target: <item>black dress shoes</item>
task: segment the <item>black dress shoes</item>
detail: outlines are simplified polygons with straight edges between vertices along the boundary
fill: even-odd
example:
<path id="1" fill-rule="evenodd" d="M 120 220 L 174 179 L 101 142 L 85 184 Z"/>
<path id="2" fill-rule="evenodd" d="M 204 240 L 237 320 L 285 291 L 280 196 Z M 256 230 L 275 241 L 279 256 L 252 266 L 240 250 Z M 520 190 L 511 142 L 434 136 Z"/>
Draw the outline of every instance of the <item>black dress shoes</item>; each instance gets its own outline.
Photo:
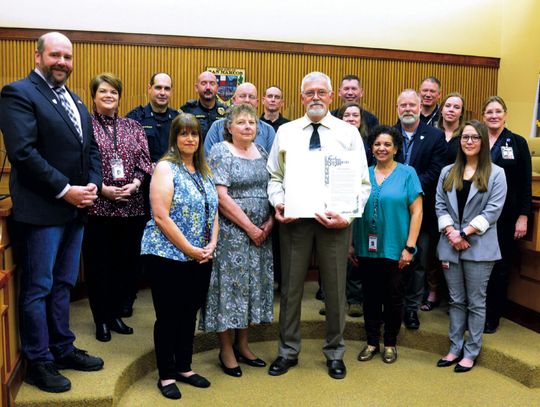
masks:
<path id="1" fill-rule="evenodd" d="M 486 320 L 484 328 L 483 333 L 488 334 L 492 334 L 496 333 L 498 327 L 498 323 Z"/>
<path id="2" fill-rule="evenodd" d="M 132 328 L 128 326 L 123 322 L 121 318 L 117 318 L 112 320 L 108 323 L 108 325 L 110 330 L 114 331 L 120 334 L 127 335 L 133 334 L 133 328 Z"/>
<path id="3" fill-rule="evenodd" d="M 345 377 L 346 373 L 346 368 L 344 363 L 343 360 L 339 360 L 337 359 L 335 360 L 327 360 L 328 373 L 330 377 L 334 378 L 335 379 L 342 379 Z"/>
<path id="4" fill-rule="evenodd" d="M 463 373 L 468 372 L 473 368 L 474 364 L 470 367 L 467 367 L 460 365 L 458 362 L 454 368 L 454 372 L 457 373 Z"/>
<path id="5" fill-rule="evenodd" d="M 123 318 L 128 318 L 132 316 L 133 314 L 133 307 L 130 305 L 123 305 L 120 310 L 120 317 Z"/>
<path id="6" fill-rule="evenodd" d="M 270 366 L 268 371 L 269 375 L 274 376 L 278 376 L 287 373 L 290 368 L 295 366 L 299 363 L 297 359 L 287 359 L 283 357 L 278 357 Z"/>
<path id="7" fill-rule="evenodd" d="M 95 371 L 99 370 L 103 368 L 104 362 L 101 358 L 94 356 L 89 355 L 87 351 L 78 348 L 74 348 L 72 352 L 62 357 L 56 358 L 55 361 L 56 368 L 61 369 L 71 369 L 81 371 Z"/>
<path id="8" fill-rule="evenodd" d="M 236 358 L 239 362 L 244 363 L 250 366 L 255 367 L 264 367 L 266 366 L 266 362 L 259 358 L 251 359 L 246 358 L 248 357 L 243 356 L 237 348 L 233 347 L 234 354 Z"/>
<path id="9" fill-rule="evenodd" d="M 46 361 L 44 362 L 37 362 L 28 364 L 25 380 L 28 383 L 37 387 L 42 390 L 47 392 L 58 393 L 68 391 L 71 387 L 71 383 L 68 378 L 60 374 L 52 361 Z"/>
<path id="10" fill-rule="evenodd" d="M 202 388 L 206 388 L 210 387 L 211 383 L 205 378 L 204 377 L 197 374 L 194 374 L 188 377 L 183 376 L 182 374 L 178 373 L 176 377 L 176 380 L 185 383 L 189 384 L 195 387 Z"/>
<path id="11" fill-rule="evenodd" d="M 111 340 L 111 333 L 109 328 L 107 324 L 105 323 L 96 323 L 96 339 L 99 341 L 103 342 L 107 342 Z"/>
<path id="12" fill-rule="evenodd" d="M 219 359 L 220 365 L 224 373 L 230 376 L 235 377 L 241 377 L 242 375 L 242 371 L 240 367 L 238 366 L 231 368 L 227 367 L 224 363 L 221 357 L 221 352 L 219 355 Z"/>
<path id="13" fill-rule="evenodd" d="M 170 399 L 180 399 L 181 395 L 180 391 L 175 383 L 167 384 L 169 385 L 164 386 L 161 384 L 161 380 L 158 380 L 157 385 L 158 388 L 163 396 Z"/>
<path id="14" fill-rule="evenodd" d="M 406 311 L 405 314 L 404 319 L 404 323 L 407 329 L 414 330 L 415 330 L 419 329 L 420 323 L 418 316 L 416 311 Z"/>

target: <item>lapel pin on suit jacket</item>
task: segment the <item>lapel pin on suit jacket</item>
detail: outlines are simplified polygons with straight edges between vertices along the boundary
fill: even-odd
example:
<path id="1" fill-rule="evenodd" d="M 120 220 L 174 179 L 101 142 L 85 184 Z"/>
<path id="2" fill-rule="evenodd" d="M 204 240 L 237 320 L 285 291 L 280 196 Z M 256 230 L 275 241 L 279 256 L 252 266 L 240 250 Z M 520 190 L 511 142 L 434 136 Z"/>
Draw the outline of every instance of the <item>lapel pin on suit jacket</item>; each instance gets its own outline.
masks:
<path id="1" fill-rule="evenodd" d="M 57 104 L 57 100 L 56 99 L 52 99 L 52 103 Z"/>
<path id="2" fill-rule="evenodd" d="M 420 140 L 423 140 L 425 136 L 421 135 L 420 138 Z"/>

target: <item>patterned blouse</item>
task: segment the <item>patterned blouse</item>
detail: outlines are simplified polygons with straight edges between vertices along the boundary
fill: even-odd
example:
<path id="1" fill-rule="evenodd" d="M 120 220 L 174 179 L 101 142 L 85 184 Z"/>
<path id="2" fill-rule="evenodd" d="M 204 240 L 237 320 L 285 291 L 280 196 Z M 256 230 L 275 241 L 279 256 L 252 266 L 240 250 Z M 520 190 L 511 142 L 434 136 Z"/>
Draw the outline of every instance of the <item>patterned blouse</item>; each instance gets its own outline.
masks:
<path id="1" fill-rule="evenodd" d="M 153 168 L 150 158 L 147 141 L 144 131 L 138 122 L 130 119 L 116 116 L 114 118 L 100 114 L 94 111 L 92 118 L 94 134 L 101 156 L 102 163 L 103 183 L 108 186 L 120 187 L 133 182 L 134 177 L 142 182 L 147 174 L 151 176 Z M 144 198 L 140 190 L 130 197 L 128 202 L 114 202 L 100 195 L 89 210 L 89 215 L 113 217 L 127 217 L 144 215 Z M 115 158 L 121 159 L 124 171 L 124 180 L 113 180 L 111 162 Z M 116 128 L 116 149 L 114 141 L 115 126 Z"/>
<path id="2" fill-rule="evenodd" d="M 173 173 L 173 180 L 174 190 L 169 215 L 178 227 L 184 236 L 193 246 L 201 248 L 207 245 L 210 240 L 218 207 L 218 201 L 217 192 L 211 177 L 204 179 L 198 171 L 191 175 L 184 165 L 166 161 L 170 166 Z M 145 228 L 141 246 L 141 254 L 150 254 L 178 261 L 193 261 L 168 240 L 156 224 L 153 216 Z"/>

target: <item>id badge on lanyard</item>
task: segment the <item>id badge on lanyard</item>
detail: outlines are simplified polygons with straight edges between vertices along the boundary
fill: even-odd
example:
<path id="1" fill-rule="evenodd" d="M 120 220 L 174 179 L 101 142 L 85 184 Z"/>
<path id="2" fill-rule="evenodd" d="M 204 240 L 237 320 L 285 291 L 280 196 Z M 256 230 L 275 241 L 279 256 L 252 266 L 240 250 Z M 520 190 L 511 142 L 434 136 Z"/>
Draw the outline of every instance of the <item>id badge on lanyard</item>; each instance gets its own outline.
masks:
<path id="1" fill-rule="evenodd" d="M 124 168 L 123 164 L 122 159 L 116 158 L 114 158 L 110 160 L 110 161 L 112 176 L 114 181 L 124 181 L 125 179 Z"/>
<path id="2" fill-rule="evenodd" d="M 368 234 L 368 251 L 371 252 L 377 252 L 378 238 L 379 237 L 375 234 Z"/>
<path id="3" fill-rule="evenodd" d="M 503 159 L 508 160 L 513 160 L 515 159 L 513 151 L 513 148 L 507 145 L 505 146 L 501 146 L 501 154 Z"/>

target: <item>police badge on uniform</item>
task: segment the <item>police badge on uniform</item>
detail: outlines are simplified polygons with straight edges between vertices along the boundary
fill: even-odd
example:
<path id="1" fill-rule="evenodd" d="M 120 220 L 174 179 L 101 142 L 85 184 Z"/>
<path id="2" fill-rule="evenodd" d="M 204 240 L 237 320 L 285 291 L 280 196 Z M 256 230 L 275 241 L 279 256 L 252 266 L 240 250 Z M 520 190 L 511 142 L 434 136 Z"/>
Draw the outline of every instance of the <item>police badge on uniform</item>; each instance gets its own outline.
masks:
<path id="1" fill-rule="evenodd" d="M 237 86 L 245 82 L 245 69 L 227 68 L 207 67 L 206 70 L 215 74 L 218 84 L 217 98 L 220 103 L 226 106 L 230 106 L 232 98 L 236 90 Z M 223 116 L 225 113 L 225 109 L 221 107 L 218 107 L 217 111 L 219 115 Z"/>

